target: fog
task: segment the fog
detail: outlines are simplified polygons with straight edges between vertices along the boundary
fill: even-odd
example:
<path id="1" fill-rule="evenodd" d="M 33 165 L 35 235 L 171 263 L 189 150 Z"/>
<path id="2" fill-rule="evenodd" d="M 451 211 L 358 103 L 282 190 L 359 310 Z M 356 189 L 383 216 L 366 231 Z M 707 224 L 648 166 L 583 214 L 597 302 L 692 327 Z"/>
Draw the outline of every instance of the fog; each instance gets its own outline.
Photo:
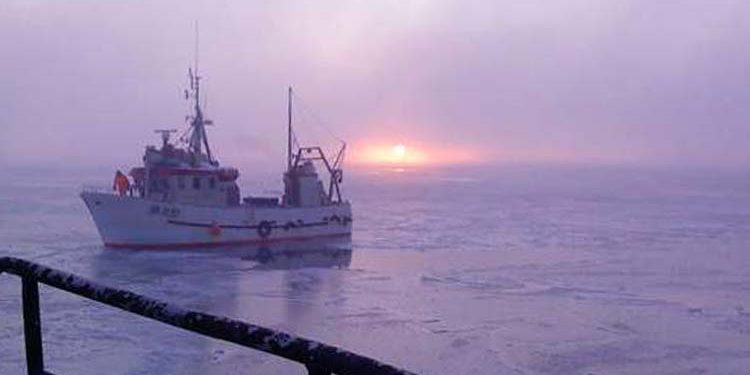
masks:
<path id="1" fill-rule="evenodd" d="M 182 93 L 187 86 L 187 68 L 195 65 L 196 20 L 199 25 L 199 64 L 208 115 L 216 124 L 208 133 L 220 160 L 226 164 L 283 167 L 287 86 L 293 85 L 300 98 L 300 137 L 333 145 L 336 136 L 349 142 L 352 159 L 371 143 L 406 144 L 437 156 L 461 153 L 476 163 L 545 162 L 702 166 L 746 166 L 750 160 L 749 91 L 745 78 L 750 72 L 750 51 L 748 47 L 750 3 L 742 1 L 396 1 L 66 1 L 6 0 L 0 3 L 0 95 L 1 109 L 0 166 L 127 166 L 139 162 L 144 145 L 159 143 L 153 128 L 184 128 L 188 107 Z"/>

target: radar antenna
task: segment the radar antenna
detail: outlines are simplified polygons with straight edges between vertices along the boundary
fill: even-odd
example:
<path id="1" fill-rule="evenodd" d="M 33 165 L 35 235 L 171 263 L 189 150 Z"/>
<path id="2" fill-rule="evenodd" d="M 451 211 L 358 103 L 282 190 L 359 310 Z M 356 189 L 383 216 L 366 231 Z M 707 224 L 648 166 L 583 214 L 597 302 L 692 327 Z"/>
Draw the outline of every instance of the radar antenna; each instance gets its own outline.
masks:
<path id="1" fill-rule="evenodd" d="M 154 130 L 154 132 L 161 135 L 162 142 L 162 147 L 166 147 L 169 142 L 170 135 L 177 132 L 177 130 L 175 129 L 156 129 L 158 130 Z"/>

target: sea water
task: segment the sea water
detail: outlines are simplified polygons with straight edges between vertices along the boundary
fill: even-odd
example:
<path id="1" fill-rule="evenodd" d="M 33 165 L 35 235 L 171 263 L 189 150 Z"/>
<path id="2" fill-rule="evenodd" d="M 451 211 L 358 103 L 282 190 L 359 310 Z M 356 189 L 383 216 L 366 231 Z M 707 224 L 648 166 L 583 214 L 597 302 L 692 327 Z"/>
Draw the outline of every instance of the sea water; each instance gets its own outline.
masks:
<path id="1" fill-rule="evenodd" d="M 742 374 L 750 370 L 750 171 L 546 166 L 462 167 L 458 168 L 381 168 L 356 170 L 345 175 L 344 193 L 354 203 L 354 233 L 350 243 L 298 243 L 267 248 L 213 249 L 182 251 L 129 251 L 103 248 L 89 215 L 77 195 L 83 185 L 110 183 L 111 172 L 56 172 L 2 171 L 0 186 L 0 254 L 21 257 L 199 311 L 236 318 L 338 346 L 423 374 Z M 267 354 L 193 334 L 43 286 L 41 288 L 41 309 L 46 369 L 59 374 L 168 374 L 305 373 L 301 366 Z M 21 374 L 25 369 L 19 278 L 0 274 L 0 374 Z M 245 175 L 241 179 L 243 189 L 272 193 L 278 189 L 279 175 L 258 179 Z"/>

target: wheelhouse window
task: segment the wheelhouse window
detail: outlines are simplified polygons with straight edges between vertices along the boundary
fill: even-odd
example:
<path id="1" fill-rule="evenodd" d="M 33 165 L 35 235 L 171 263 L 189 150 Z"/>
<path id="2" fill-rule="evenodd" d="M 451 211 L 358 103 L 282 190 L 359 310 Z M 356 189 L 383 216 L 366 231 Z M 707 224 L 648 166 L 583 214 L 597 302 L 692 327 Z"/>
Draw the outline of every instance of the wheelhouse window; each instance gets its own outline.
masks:
<path id="1" fill-rule="evenodd" d="M 178 187 L 180 190 L 184 190 L 185 188 L 185 181 L 183 176 L 179 176 L 177 179 L 177 183 Z"/>
<path id="2" fill-rule="evenodd" d="M 195 190 L 199 190 L 201 188 L 201 184 L 200 179 L 199 177 L 193 177 L 193 187 Z"/>
<path id="3" fill-rule="evenodd" d="M 216 187 L 216 181 L 214 177 L 210 177 L 209 180 L 209 188 L 211 189 L 215 189 Z"/>

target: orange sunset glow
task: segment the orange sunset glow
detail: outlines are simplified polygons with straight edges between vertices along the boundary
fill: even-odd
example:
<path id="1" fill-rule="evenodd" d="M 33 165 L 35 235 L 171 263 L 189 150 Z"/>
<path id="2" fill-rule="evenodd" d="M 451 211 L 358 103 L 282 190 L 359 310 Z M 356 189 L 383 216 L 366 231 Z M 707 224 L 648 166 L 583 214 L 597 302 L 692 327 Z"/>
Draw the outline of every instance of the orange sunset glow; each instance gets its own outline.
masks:
<path id="1" fill-rule="evenodd" d="M 455 164 L 476 161 L 476 159 L 472 153 L 463 150 L 447 149 L 442 147 L 432 146 L 432 147 L 421 144 L 413 144 L 405 142 L 397 142 L 389 143 L 384 142 L 376 144 L 367 144 L 355 145 L 352 155 L 352 161 L 359 164 L 402 165 L 406 165 L 417 166 L 422 165 Z"/>
<path id="2" fill-rule="evenodd" d="M 400 143 L 391 144 L 376 145 L 361 147 L 361 151 L 357 153 L 357 157 L 353 158 L 358 162 L 373 164 L 396 164 L 407 165 L 426 164 L 429 160 L 427 154 L 413 147 Z"/>

